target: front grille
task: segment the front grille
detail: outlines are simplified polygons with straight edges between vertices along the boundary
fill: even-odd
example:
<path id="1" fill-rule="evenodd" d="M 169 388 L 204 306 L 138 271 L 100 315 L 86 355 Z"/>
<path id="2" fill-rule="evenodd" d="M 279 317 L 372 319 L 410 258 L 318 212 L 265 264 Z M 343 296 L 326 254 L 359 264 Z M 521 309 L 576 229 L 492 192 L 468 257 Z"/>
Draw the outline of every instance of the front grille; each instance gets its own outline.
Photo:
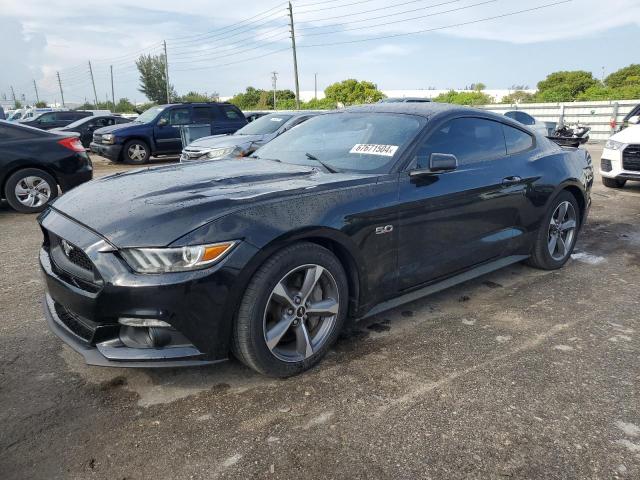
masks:
<path id="1" fill-rule="evenodd" d="M 623 154 L 623 169 L 631 171 L 640 171 L 640 145 L 629 145 L 624 149 Z"/>
<path id="2" fill-rule="evenodd" d="M 49 255 L 53 272 L 65 282 L 83 290 L 95 293 L 101 289 L 102 281 L 92 261 L 82 249 L 59 237 L 52 232 L 45 230 L 45 242 L 44 247 Z"/>
<path id="3" fill-rule="evenodd" d="M 94 133 L 93 138 L 93 142 L 98 143 L 98 144 L 102 142 L 102 135 L 100 134 Z"/>
<path id="4" fill-rule="evenodd" d="M 74 334 L 87 342 L 91 342 L 95 332 L 95 327 L 92 326 L 90 321 L 76 314 L 55 301 L 54 306 L 57 315 L 61 322 Z"/>
<path id="5" fill-rule="evenodd" d="M 612 171 L 612 164 L 610 160 L 606 159 L 601 159 L 601 170 L 604 172 L 608 172 Z"/>
<path id="6" fill-rule="evenodd" d="M 196 160 L 205 159 L 204 158 L 208 152 L 206 149 L 205 151 L 199 150 L 183 150 L 181 157 L 181 161 L 192 161 Z"/>

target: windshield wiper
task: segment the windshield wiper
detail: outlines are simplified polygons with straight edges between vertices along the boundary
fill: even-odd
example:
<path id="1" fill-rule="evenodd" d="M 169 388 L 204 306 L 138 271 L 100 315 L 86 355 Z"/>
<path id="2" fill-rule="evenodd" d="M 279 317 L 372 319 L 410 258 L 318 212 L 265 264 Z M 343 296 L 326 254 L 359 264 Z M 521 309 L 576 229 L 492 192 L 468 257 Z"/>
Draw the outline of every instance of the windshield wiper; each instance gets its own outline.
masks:
<path id="1" fill-rule="evenodd" d="M 317 162 L 320 164 L 327 170 L 331 173 L 338 173 L 338 170 L 330 166 L 313 155 L 309 153 L 305 153 L 305 156 L 309 159 Z"/>

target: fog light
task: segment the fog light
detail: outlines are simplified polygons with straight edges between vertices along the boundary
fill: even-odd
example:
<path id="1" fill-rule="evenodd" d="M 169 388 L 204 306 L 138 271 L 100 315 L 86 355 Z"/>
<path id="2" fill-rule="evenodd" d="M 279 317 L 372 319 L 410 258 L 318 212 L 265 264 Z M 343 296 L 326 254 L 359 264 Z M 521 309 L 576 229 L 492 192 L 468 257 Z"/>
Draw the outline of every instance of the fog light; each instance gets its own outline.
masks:
<path id="1" fill-rule="evenodd" d="M 162 328 L 171 327 L 171 325 L 166 322 L 157 319 L 143 318 L 121 317 L 118 321 L 121 325 L 135 327 L 157 327 Z"/>

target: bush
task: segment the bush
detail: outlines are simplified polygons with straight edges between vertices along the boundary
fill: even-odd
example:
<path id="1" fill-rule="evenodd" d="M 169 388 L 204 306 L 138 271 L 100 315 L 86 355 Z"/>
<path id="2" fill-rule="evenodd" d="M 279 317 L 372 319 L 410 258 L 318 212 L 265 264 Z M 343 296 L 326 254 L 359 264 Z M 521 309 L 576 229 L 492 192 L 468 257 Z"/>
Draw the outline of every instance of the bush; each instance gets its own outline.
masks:
<path id="1" fill-rule="evenodd" d="M 457 92 L 453 90 L 448 91 L 448 92 L 441 94 L 434 98 L 435 102 L 463 105 L 472 105 L 476 106 L 489 104 L 493 103 L 493 98 L 490 96 L 480 91 L 466 92 Z"/>

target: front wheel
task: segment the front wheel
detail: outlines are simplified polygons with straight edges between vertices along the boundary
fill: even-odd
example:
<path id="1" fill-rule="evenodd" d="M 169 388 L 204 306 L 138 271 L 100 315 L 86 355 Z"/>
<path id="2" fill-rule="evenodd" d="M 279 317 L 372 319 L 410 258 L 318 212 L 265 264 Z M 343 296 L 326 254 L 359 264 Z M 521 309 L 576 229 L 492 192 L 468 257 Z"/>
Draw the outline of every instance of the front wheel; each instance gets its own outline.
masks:
<path id="1" fill-rule="evenodd" d="M 574 196 L 567 191 L 563 191 L 551 202 L 550 207 L 538 231 L 532 253 L 527 263 L 535 267 L 546 270 L 554 270 L 562 267 L 568 260 L 576 243 L 580 219 L 580 209 Z"/>
<path id="2" fill-rule="evenodd" d="M 235 356 L 250 368 L 267 375 L 277 377 L 288 377 L 308 369 L 320 361 L 337 338 L 346 317 L 348 301 L 348 286 L 345 272 L 337 258 L 328 250 L 318 245 L 305 242 L 288 247 L 272 256 L 257 272 L 246 290 L 239 309 L 234 327 L 232 347 Z"/>
<path id="3" fill-rule="evenodd" d="M 148 163 L 150 156 L 150 149 L 144 141 L 138 140 L 130 140 L 123 146 L 122 156 L 124 163 L 129 164 L 138 165 Z"/>
<path id="4" fill-rule="evenodd" d="M 36 213 L 41 211 L 45 208 L 47 204 L 58 196 L 58 187 L 54 178 L 48 173 L 42 170 L 33 168 L 27 168 L 13 173 L 8 179 L 5 185 L 5 196 L 11 207 L 20 212 L 25 213 Z"/>
<path id="5" fill-rule="evenodd" d="M 610 188 L 615 188 L 617 189 L 622 188 L 625 186 L 626 182 L 625 180 L 619 180 L 615 178 L 612 178 L 602 177 L 602 182 L 605 187 Z"/>

